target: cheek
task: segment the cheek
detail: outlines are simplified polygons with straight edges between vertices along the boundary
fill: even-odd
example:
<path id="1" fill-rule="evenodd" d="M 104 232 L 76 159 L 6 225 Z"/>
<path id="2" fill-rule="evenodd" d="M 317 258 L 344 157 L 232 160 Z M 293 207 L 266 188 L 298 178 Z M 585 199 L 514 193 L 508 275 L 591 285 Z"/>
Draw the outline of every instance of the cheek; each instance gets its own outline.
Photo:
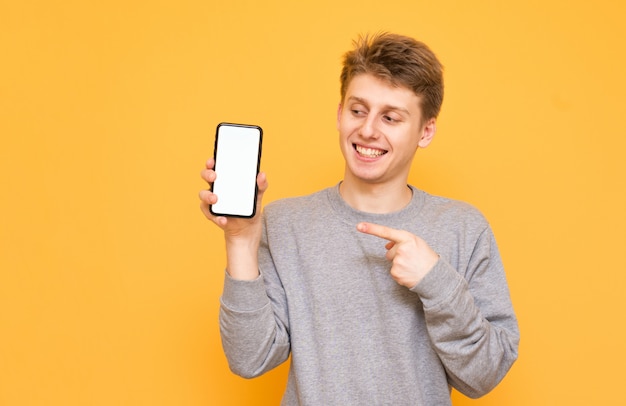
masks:
<path id="1" fill-rule="evenodd" d="M 349 152 L 352 148 L 352 143 L 348 140 L 348 136 L 349 132 L 344 131 L 343 132 L 341 127 L 340 126 L 338 136 L 338 140 L 341 151 L 345 158 Z"/>
<path id="2" fill-rule="evenodd" d="M 347 135 L 349 132 L 346 125 L 346 120 L 339 118 L 337 122 L 337 128 L 338 134 L 340 139 L 345 139 Z"/>
<path id="3" fill-rule="evenodd" d="M 345 135 L 346 133 L 344 130 L 343 132 L 340 126 L 338 134 L 338 140 L 340 144 L 341 149 L 343 150 L 345 145 L 347 144 L 347 136 Z"/>
<path id="4" fill-rule="evenodd" d="M 342 112 L 344 113 L 338 116 L 337 123 L 337 130 L 346 137 L 355 132 L 359 125 L 358 120 L 354 119 L 350 114 L 346 114 L 346 112 Z"/>

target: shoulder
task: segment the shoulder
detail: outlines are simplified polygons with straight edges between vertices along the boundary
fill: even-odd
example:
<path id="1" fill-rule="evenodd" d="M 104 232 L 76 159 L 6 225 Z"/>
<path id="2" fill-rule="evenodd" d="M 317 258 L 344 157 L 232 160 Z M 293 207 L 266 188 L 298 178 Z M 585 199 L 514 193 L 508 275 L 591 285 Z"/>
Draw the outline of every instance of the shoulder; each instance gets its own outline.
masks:
<path id="1" fill-rule="evenodd" d="M 285 198 L 274 201 L 266 205 L 263 212 L 264 226 L 269 239 L 273 240 L 286 238 L 290 239 L 297 238 L 311 238 L 308 237 L 324 231 L 332 222 L 327 220 L 332 214 L 332 210 L 328 201 L 328 197 L 325 189 L 318 192 L 303 196 Z"/>
<path id="2" fill-rule="evenodd" d="M 425 206 L 432 210 L 435 210 L 441 212 L 447 212 L 455 214 L 464 214 L 466 215 L 482 217 L 482 213 L 474 206 L 467 202 L 446 197 L 434 195 L 424 192 L 424 202 Z"/>
<path id="3" fill-rule="evenodd" d="M 456 223 L 471 224 L 479 228 L 485 228 L 488 224 L 487 220 L 479 209 L 472 205 L 463 201 L 441 196 L 432 195 L 422 191 L 424 197 L 423 204 L 422 215 L 432 218 L 445 223 Z"/>
<path id="4" fill-rule="evenodd" d="M 424 203 L 419 215 L 419 225 L 424 228 L 416 231 L 438 252 L 458 269 L 465 269 L 469 261 L 472 254 L 478 245 L 489 247 L 493 237 L 490 225 L 485 216 L 474 206 L 466 202 L 445 197 L 426 194 L 424 198 Z"/>
<path id="5" fill-rule="evenodd" d="M 302 215 L 309 215 L 317 211 L 326 207 L 328 199 L 327 198 L 327 189 L 322 190 L 308 195 L 294 197 L 284 198 L 271 202 L 265 206 L 264 211 L 266 218 L 276 219 L 277 218 L 291 218 L 298 217 Z"/>

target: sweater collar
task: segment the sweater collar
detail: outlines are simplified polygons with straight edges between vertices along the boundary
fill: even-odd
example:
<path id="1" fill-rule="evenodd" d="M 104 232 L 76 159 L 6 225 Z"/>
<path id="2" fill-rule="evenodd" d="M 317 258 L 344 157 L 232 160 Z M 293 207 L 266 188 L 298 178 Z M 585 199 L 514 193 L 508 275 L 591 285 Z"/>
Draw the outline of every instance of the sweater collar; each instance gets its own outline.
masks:
<path id="1" fill-rule="evenodd" d="M 403 208 L 397 211 L 382 214 L 365 212 L 357 210 L 348 205 L 339 193 L 340 182 L 333 187 L 328 188 L 326 192 L 329 203 L 336 216 L 344 222 L 354 225 L 362 221 L 375 223 L 397 228 L 403 228 L 406 223 L 407 219 L 413 219 L 417 217 L 423 206 L 425 196 L 424 192 L 410 185 L 409 186 L 412 192 L 412 197 L 409 203 Z"/>

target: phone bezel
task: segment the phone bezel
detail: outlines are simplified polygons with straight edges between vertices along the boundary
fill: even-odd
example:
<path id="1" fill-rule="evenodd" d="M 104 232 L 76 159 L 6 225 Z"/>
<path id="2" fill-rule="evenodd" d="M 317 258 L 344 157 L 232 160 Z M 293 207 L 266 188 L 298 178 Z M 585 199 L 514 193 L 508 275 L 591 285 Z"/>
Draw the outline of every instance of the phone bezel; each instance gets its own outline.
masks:
<path id="1" fill-rule="evenodd" d="M 218 144 L 220 133 L 220 129 L 223 127 L 228 127 L 249 128 L 257 130 L 259 134 L 259 139 L 257 151 L 256 169 L 256 173 L 254 185 L 254 192 L 251 215 L 225 212 L 218 212 L 214 210 L 213 205 L 210 205 L 209 209 L 212 215 L 219 216 L 241 218 L 251 218 L 255 216 L 257 211 L 258 183 L 257 185 L 256 179 L 260 170 L 263 139 L 263 129 L 258 125 L 234 123 L 230 122 L 222 122 L 217 125 L 215 133 L 214 147 L 213 156 L 215 164 L 214 165 L 214 169 L 219 176 L 218 148 Z M 211 190 L 214 190 L 214 181 L 211 184 Z"/>

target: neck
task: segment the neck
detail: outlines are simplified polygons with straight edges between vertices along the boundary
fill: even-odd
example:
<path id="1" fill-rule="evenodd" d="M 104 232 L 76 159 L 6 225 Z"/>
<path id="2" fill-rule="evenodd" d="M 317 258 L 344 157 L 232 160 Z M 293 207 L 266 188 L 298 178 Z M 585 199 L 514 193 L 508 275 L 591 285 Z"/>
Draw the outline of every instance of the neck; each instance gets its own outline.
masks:
<path id="1" fill-rule="evenodd" d="M 381 214 L 388 213 L 400 210 L 410 203 L 412 196 L 412 192 L 406 182 L 394 184 L 372 184 L 360 182 L 352 182 L 348 179 L 344 179 L 339 188 L 340 193 L 345 202 L 355 209 L 364 212 Z"/>

